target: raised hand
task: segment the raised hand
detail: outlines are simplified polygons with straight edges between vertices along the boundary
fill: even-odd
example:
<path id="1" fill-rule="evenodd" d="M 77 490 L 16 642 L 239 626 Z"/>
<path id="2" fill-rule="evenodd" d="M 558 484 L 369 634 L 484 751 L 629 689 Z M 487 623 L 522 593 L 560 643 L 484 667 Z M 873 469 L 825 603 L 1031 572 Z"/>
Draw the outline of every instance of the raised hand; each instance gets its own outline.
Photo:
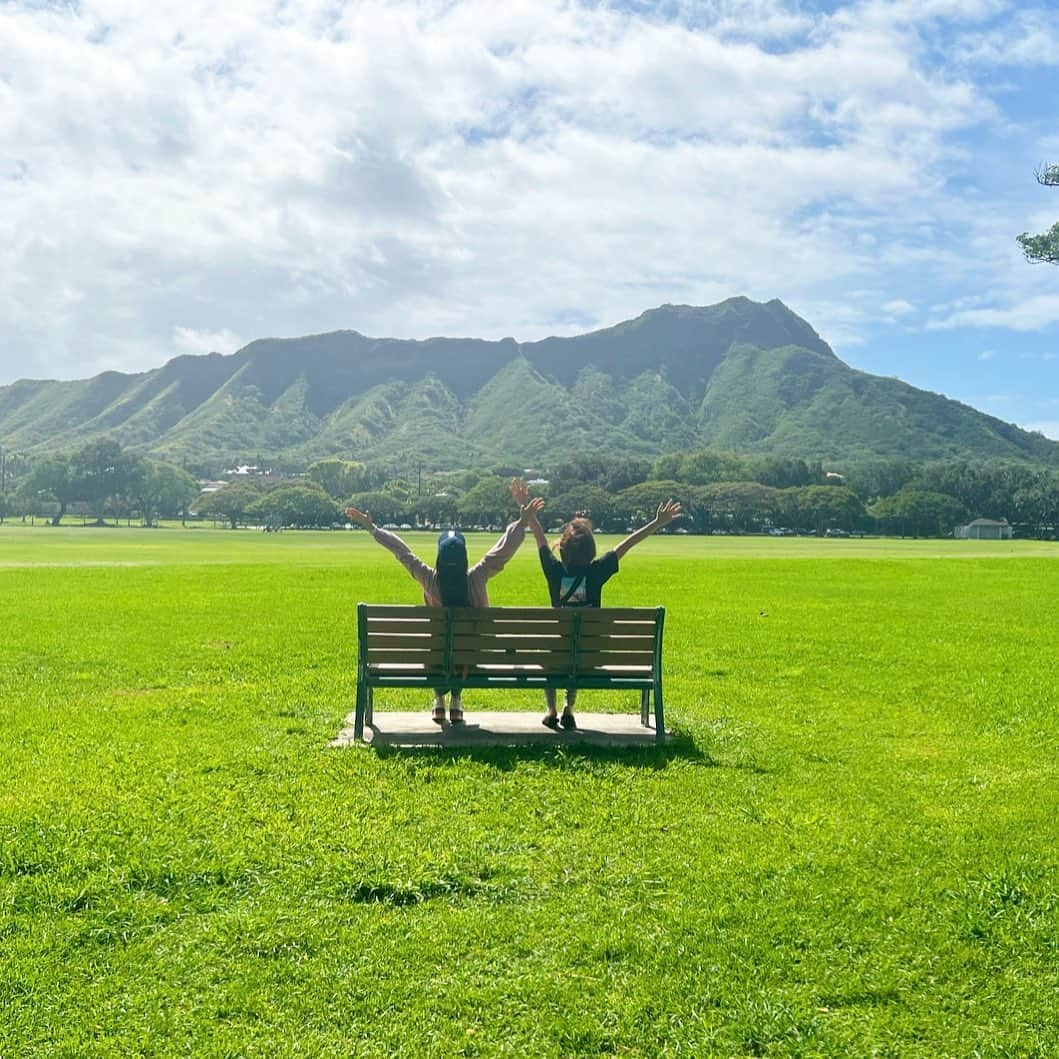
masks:
<path id="1" fill-rule="evenodd" d="M 374 528 L 374 523 L 370 512 L 363 512 L 352 506 L 346 509 L 345 513 L 348 518 L 370 531 Z"/>
<path id="2" fill-rule="evenodd" d="M 540 497 L 529 499 L 527 490 L 527 498 L 526 502 L 520 505 L 520 522 L 525 525 L 537 520 L 537 516 L 544 506 L 544 499 Z"/>
<path id="3" fill-rule="evenodd" d="M 509 484 L 509 489 L 512 496 L 516 503 L 522 508 L 531 501 L 528 486 L 524 480 L 520 478 L 513 478 Z"/>
<path id="4" fill-rule="evenodd" d="M 681 506 L 679 502 L 670 499 L 659 504 L 656 514 L 655 521 L 657 528 L 663 527 L 669 524 L 677 518 L 682 516 Z"/>

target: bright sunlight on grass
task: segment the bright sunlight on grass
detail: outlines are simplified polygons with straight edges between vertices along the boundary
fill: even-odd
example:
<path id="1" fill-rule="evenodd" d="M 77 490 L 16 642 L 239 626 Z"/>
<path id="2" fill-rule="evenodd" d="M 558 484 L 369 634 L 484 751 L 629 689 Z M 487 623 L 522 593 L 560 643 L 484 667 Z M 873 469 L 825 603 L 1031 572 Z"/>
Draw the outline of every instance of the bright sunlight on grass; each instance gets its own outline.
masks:
<path id="1" fill-rule="evenodd" d="M 388 1056 L 393 1055 L 1053 1055 L 1059 1052 L 1059 730 L 1055 670 L 1059 647 L 1059 548 L 1055 544 L 654 538 L 630 555 L 603 594 L 607 605 L 666 605 L 666 714 L 678 735 L 666 748 L 602 752 L 532 748 L 402 752 L 326 748 L 353 704 L 356 601 L 420 602 L 412 579 L 364 534 L 52 529 L 0 526 L 0 740 L 0 1055 Z M 531 545 L 490 586 L 494 604 L 546 604 L 546 592 Z M 467 709 L 542 708 L 535 695 L 467 694 Z M 427 706 L 411 692 L 380 693 L 377 708 Z M 608 708 L 607 693 L 584 694 L 584 708 Z M 493 538 L 471 539 L 472 561 Z"/>

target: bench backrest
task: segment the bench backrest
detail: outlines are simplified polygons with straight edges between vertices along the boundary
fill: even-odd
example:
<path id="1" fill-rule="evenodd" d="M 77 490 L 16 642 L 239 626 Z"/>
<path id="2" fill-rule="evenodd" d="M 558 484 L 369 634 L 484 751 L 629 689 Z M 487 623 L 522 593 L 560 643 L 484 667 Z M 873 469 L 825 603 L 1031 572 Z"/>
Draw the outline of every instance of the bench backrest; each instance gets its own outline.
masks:
<path id="1" fill-rule="evenodd" d="M 440 608 L 372 605 L 358 604 L 359 662 L 368 676 L 419 676 L 451 679 L 457 683 L 472 673 L 479 678 L 491 675 L 578 679 L 607 677 L 653 679 L 660 665 L 664 608 Z"/>

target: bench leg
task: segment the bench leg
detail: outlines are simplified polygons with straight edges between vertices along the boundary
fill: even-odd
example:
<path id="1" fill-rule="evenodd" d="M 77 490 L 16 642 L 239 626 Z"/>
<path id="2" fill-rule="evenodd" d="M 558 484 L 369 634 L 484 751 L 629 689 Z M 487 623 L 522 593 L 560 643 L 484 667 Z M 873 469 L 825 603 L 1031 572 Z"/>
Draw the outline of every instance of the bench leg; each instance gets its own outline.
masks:
<path id="1" fill-rule="evenodd" d="M 665 732 L 664 711 L 661 680 L 657 678 L 654 689 L 654 702 L 655 724 L 656 742 L 662 742 L 665 740 Z"/>
<path id="2" fill-rule="evenodd" d="M 650 721 L 650 690 L 646 688 L 641 690 L 641 724 L 645 727 L 649 727 Z"/>
<path id="3" fill-rule="evenodd" d="M 367 686 L 366 693 L 365 723 L 370 727 L 373 723 L 373 687 Z"/>
<path id="4" fill-rule="evenodd" d="M 354 741 L 363 741 L 365 713 L 368 695 L 368 690 L 365 686 L 363 681 L 358 681 L 356 697 L 356 707 L 354 727 Z"/>

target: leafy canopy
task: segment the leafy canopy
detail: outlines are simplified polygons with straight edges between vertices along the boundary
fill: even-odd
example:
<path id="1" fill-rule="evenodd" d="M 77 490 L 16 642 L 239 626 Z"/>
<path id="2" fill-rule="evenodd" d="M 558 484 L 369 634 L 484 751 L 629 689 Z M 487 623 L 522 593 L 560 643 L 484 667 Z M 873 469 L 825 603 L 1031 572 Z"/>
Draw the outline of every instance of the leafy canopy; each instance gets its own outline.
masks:
<path id="1" fill-rule="evenodd" d="M 1046 232 L 1032 236 L 1027 233 L 1020 234 L 1017 239 L 1028 261 L 1059 264 L 1059 221 Z M 1059 186 L 1059 163 L 1041 166 L 1036 175 L 1039 183 L 1045 186 Z"/>

